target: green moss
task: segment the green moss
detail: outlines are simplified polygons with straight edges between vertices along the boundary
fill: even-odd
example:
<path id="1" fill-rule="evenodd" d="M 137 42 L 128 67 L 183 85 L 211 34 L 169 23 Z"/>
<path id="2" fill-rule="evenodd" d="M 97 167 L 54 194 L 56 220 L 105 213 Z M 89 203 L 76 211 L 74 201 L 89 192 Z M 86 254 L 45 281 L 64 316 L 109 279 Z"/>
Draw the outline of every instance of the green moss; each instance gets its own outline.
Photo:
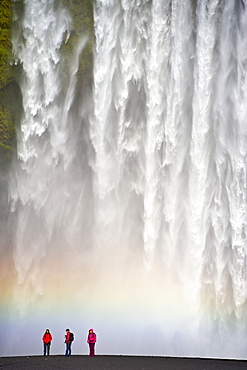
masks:
<path id="1" fill-rule="evenodd" d="M 9 59 L 11 52 L 10 30 L 11 24 L 12 12 L 11 1 L 7 0 L 1 0 L 0 3 L 0 89 L 2 89 L 13 79 L 13 75 L 10 68 L 9 63 Z"/>
<path id="2" fill-rule="evenodd" d="M 13 74 L 8 63 L 9 57 L 9 51 L 5 49 L 7 48 L 0 47 L 0 89 L 2 89 L 13 80 Z M 1 42 L 1 36 L 0 38 L 0 44 Z"/>
<path id="3" fill-rule="evenodd" d="M 12 5 L 10 0 L 1 0 L 0 3 L 0 29 L 3 29 L 10 30 L 12 19 Z"/>
<path id="4" fill-rule="evenodd" d="M 11 55 L 11 51 L 12 47 L 11 42 L 12 9 L 11 0 L 0 0 L 0 152 L 1 158 L 0 165 L 0 169 L 3 170 L 9 162 L 10 158 L 12 155 L 12 150 L 15 146 L 15 139 L 14 116 L 11 106 L 12 97 L 9 94 L 10 90 L 10 86 L 14 84 L 14 74 L 9 62 Z"/>
<path id="5" fill-rule="evenodd" d="M 1 144 L 8 144 L 9 140 L 9 136 L 10 132 L 9 127 L 11 118 L 9 113 L 6 109 L 0 108 L 0 130 Z"/>

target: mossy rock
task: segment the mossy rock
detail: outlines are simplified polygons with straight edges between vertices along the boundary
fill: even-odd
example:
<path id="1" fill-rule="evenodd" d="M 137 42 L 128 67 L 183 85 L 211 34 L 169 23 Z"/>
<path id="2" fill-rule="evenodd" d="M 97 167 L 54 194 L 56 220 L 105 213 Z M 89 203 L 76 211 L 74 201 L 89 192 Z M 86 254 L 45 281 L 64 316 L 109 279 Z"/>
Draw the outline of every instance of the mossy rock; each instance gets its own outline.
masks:
<path id="1" fill-rule="evenodd" d="M 7 147 L 11 147 L 11 146 L 15 132 L 13 125 L 13 120 L 11 116 L 10 111 L 3 107 L 0 107 L 0 136 L 1 140 L 0 144 L 7 148 Z"/>
<path id="2" fill-rule="evenodd" d="M 64 2 L 64 6 L 68 11 L 71 17 L 72 21 L 71 33 L 68 42 L 62 46 L 61 52 L 65 58 L 65 62 L 64 79 L 63 84 L 65 88 L 67 83 L 66 77 L 67 79 L 69 72 L 69 68 L 71 61 L 71 57 L 74 53 L 77 45 L 83 37 L 87 38 L 87 42 L 84 48 L 81 53 L 79 60 L 79 68 L 77 73 L 79 84 L 86 81 L 88 82 L 92 81 L 93 59 L 94 30 L 93 15 L 93 0 L 69 0 Z"/>
<path id="3" fill-rule="evenodd" d="M 0 3 L 0 89 L 3 89 L 14 77 L 10 67 L 9 63 L 11 52 L 11 47 L 10 32 L 12 21 L 12 8 L 10 0 L 1 0 Z"/>
<path id="4" fill-rule="evenodd" d="M 11 0 L 0 0 L 0 29 L 5 29 L 10 30 L 10 29 L 12 22 L 12 4 Z"/>

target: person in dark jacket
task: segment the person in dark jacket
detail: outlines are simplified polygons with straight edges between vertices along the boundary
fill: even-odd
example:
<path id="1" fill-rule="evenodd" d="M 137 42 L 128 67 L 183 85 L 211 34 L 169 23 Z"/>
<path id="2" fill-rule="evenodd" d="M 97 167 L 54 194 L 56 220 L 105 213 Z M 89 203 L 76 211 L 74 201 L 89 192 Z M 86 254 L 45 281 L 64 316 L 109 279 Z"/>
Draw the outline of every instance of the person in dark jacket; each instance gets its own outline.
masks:
<path id="1" fill-rule="evenodd" d="M 95 355 L 95 344 L 97 339 L 96 335 L 93 330 L 94 329 L 90 329 L 88 335 L 87 342 L 89 345 L 89 355 L 90 357 L 94 357 Z"/>
<path id="2" fill-rule="evenodd" d="M 49 356 L 51 343 L 52 339 L 52 336 L 49 330 L 50 329 L 46 329 L 46 330 L 42 338 L 44 346 L 44 356 Z"/>
<path id="3" fill-rule="evenodd" d="M 71 338 L 71 334 L 70 329 L 66 329 L 65 339 L 66 349 L 65 356 L 68 357 L 71 355 L 71 345 L 72 343 Z"/>

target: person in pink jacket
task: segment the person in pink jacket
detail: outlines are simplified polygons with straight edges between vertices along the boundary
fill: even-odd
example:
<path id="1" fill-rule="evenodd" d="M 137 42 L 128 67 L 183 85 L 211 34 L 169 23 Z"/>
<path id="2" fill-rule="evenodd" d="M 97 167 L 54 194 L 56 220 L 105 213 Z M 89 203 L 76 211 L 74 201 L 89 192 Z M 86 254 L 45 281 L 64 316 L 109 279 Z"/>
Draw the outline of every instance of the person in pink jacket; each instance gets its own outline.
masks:
<path id="1" fill-rule="evenodd" d="M 93 330 L 94 329 L 90 329 L 88 335 L 87 342 L 89 345 L 89 355 L 90 357 L 94 357 L 95 355 L 95 344 L 97 339 L 96 335 Z"/>

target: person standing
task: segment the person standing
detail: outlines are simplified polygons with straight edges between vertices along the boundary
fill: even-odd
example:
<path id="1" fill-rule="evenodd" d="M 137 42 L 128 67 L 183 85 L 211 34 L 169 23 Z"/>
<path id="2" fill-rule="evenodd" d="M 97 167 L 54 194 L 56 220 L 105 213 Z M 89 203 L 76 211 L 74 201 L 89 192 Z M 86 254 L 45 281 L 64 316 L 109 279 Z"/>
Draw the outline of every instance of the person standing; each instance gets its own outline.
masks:
<path id="1" fill-rule="evenodd" d="M 88 335 L 87 342 L 89 345 L 89 355 L 90 357 L 94 357 L 95 355 L 95 344 L 97 339 L 96 335 L 93 330 L 94 329 L 90 329 Z"/>
<path id="2" fill-rule="evenodd" d="M 44 346 L 44 356 L 49 356 L 51 343 L 52 339 L 52 336 L 49 330 L 50 329 L 46 329 L 46 330 L 42 338 Z"/>
<path id="3" fill-rule="evenodd" d="M 70 329 L 66 329 L 65 339 L 66 349 L 65 356 L 69 357 L 71 354 L 71 349 L 72 341 L 74 340 L 74 336 L 73 333 L 70 332 Z"/>

